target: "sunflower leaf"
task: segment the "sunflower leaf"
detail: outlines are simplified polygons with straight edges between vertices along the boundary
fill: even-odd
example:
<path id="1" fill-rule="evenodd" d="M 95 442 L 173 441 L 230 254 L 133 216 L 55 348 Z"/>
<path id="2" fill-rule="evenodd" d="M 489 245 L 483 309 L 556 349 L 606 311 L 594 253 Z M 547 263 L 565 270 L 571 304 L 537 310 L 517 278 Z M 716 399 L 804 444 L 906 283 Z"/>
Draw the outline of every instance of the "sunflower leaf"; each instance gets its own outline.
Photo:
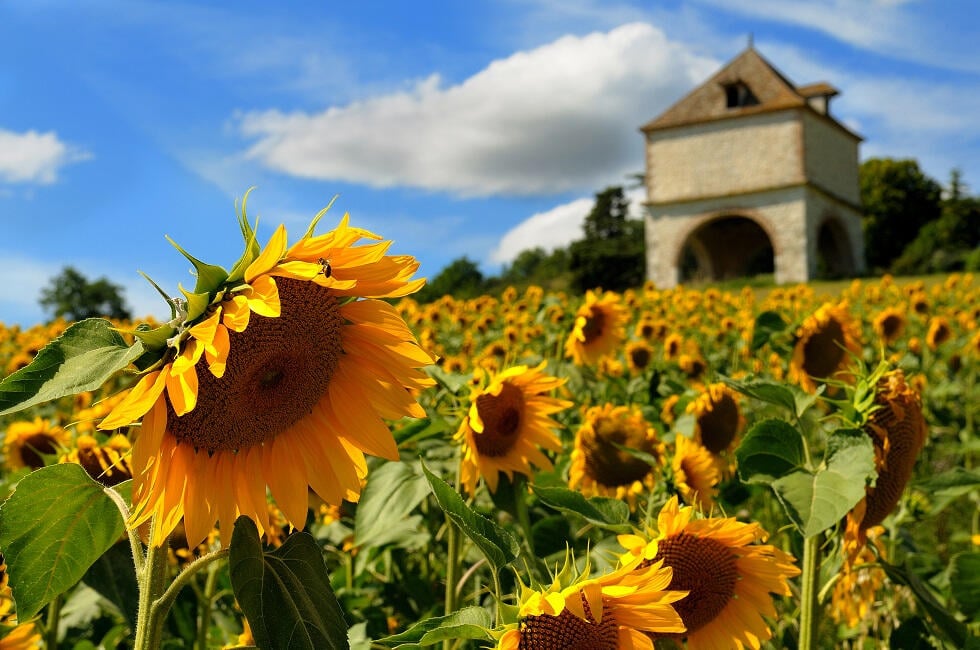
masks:
<path id="1" fill-rule="evenodd" d="M 782 333 L 789 324 L 778 311 L 763 311 L 757 316 L 755 321 L 751 343 L 751 348 L 754 352 L 767 343 L 771 341 L 774 335 Z"/>
<path id="2" fill-rule="evenodd" d="M 428 646 L 445 639 L 477 639 L 490 642 L 492 638 L 487 631 L 493 624 L 489 613 L 483 607 L 471 606 L 463 608 L 445 616 L 426 618 L 414 624 L 403 632 L 376 640 L 376 642 L 386 644 L 416 644 L 420 646 Z"/>
<path id="3" fill-rule="evenodd" d="M 103 486 L 91 479 L 82 467 L 75 464 L 68 463 L 44 467 L 24 477 L 7 500 L 0 507 L 0 547 L 6 559 L 10 584 L 20 620 L 27 620 L 34 616 L 43 606 L 76 584 L 86 572 L 118 539 L 124 530 L 122 516 Z"/>
<path id="4" fill-rule="evenodd" d="M 497 570 L 511 563 L 519 554 L 520 548 L 516 538 L 507 531 L 469 507 L 458 493 L 443 480 L 434 474 L 422 462 L 422 470 L 431 487 L 439 506 L 471 541 L 479 548 L 493 568 Z"/>
<path id="5" fill-rule="evenodd" d="M 798 430 L 785 421 L 776 419 L 768 419 L 755 424 L 745 435 L 735 452 L 739 475 L 745 483 L 762 483 L 767 484 L 805 466 L 806 456 L 805 440 Z"/>
<path id="6" fill-rule="evenodd" d="M 816 402 L 823 389 L 822 385 L 815 393 L 808 393 L 795 386 L 766 380 L 757 380 L 744 382 L 725 377 L 721 377 L 722 381 L 734 390 L 746 395 L 764 402 L 784 407 L 799 419 Z"/>
<path id="7" fill-rule="evenodd" d="M 34 405 L 100 387 L 109 377 L 127 366 L 145 351 L 139 340 L 130 347 L 106 319 L 92 318 L 73 323 L 58 337 L 41 349 L 31 363 L 0 381 L 0 416 L 25 409 Z"/>
<path id="8" fill-rule="evenodd" d="M 950 565 L 950 584 L 953 596 L 963 612 L 969 619 L 976 620 L 980 610 L 980 552 L 965 552 L 955 555 L 952 559 Z"/>
<path id="9" fill-rule="evenodd" d="M 878 563 L 884 570 L 891 581 L 910 588 L 919 606 L 932 622 L 932 630 L 953 643 L 953 647 L 960 648 L 966 648 L 968 630 L 966 625 L 957 619 L 947 607 L 939 602 L 927 586 L 912 569 L 911 562 L 911 557 L 905 559 L 904 566 L 893 565 L 879 558 Z"/>
<path id="10" fill-rule="evenodd" d="M 392 543 L 405 548 L 418 548 L 429 540 L 428 532 L 420 529 L 418 517 L 409 517 L 409 513 L 428 496 L 429 487 L 425 479 L 408 464 L 399 462 L 388 462 L 370 472 L 367 483 L 358 502 L 355 518 L 355 530 L 354 545 L 361 547 L 379 547 Z"/>
<path id="11" fill-rule="evenodd" d="M 254 522 L 246 516 L 236 519 L 230 547 L 229 568 L 233 590 L 259 647 L 269 649 L 348 650 L 347 624 L 330 584 L 330 578 L 319 546 L 311 535 L 301 532 L 291 534 L 280 547 L 270 552 L 264 552 Z"/>
<path id="12" fill-rule="evenodd" d="M 874 448 L 871 438 L 858 429 L 837 430 L 828 440 L 827 452 L 823 464 L 815 470 L 803 468 L 788 473 L 772 481 L 772 487 L 783 504 L 789 517 L 807 539 L 837 524 L 865 495 L 865 484 L 875 477 Z"/>
<path id="13" fill-rule="evenodd" d="M 580 492 L 562 487 L 548 487 L 533 485 L 531 487 L 535 494 L 545 504 L 564 513 L 572 513 L 580 516 L 596 526 L 616 532 L 629 532 L 630 528 L 628 521 L 630 512 L 628 503 L 620 499 L 605 497 L 597 497 L 587 498 Z"/>

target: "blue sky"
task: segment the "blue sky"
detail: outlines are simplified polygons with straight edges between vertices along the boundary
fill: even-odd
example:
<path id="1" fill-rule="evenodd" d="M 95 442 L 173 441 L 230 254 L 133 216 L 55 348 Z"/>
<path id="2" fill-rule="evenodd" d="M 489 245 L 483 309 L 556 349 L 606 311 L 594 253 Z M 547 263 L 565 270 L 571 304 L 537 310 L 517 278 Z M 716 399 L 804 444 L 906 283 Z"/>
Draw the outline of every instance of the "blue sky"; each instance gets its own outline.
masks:
<path id="1" fill-rule="evenodd" d="M 744 48 L 751 32 L 756 48 L 796 85 L 826 80 L 841 90 L 831 113 L 864 137 L 860 157 L 916 158 L 926 173 L 944 184 L 957 167 L 972 191 L 980 189 L 980 13 L 972 0 L 706 0 L 643 2 L 584 0 L 527 0 L 419 2 L 198 2 L 6 0 L 0 3 L 0 322 L 27 326 L 47 319 L 37 303 L 41 288 L 66 265 L 120 284 L 137 316 L 170 314 L 161 298 L 137 272 L 143 271 L 174 295 L 179 282 L 193 286 L 188 263 L 165 241 L 165 234 L 205 261 L 228 266 L 241 254 L 234 204 L 253 185 L 248 212 L 260 217 L 262 241 L 280 221 L 298 236 L 335 194 L 340 196 L 321 227 L 330 227 L 348 210 L 354 223 L 394 240 L 393 253 L 415 255 L 424 275 L 433 276 L 451 260 L 466 255 L 490 275 L 526 247 L 561 245 L 577 237 L 594 193 L 643 169 L 643 140 L 637 129 L 693 89 Z"/>

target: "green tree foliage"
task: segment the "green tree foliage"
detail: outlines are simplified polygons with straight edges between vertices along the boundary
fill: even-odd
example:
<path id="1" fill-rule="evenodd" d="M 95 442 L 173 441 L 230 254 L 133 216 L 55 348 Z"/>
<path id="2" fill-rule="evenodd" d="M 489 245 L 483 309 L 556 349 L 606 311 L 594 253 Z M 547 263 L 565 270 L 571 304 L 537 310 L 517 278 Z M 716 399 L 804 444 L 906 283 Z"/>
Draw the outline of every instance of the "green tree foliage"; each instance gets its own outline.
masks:
<path id="1" fill-rule="evenodd" d="M 629 200 L 625 196 L 622 186 L 607 187 L 596 195 L 596 201 L 583 226 L 584 238 L 572 243 L 569 249 L 573 286 L 578 291 L 599 287 L 609 290 L 620 291 L 643 284 L 645 275 L 644 225 L 642 221 L 628 219 Z"/>
<path id="2" fill-rule="evenodd" d="M 570 258 L 568 250 L 564 248 L 557 248 L 549 253 L 543 247 L 537 247 L 520 252 L 510 265 L 505 267 L 501 273 L 500 282 L 503 286 L 511 285 L 519 288 L 523 288 L 529 285 L 537 285 L 549 290 L 559 290 L 568 288 L 568 281 Z"/>
<path id="3" fill-rule="evenodd" d="M 915 240 L 921 228 L 941 216 L 941 186 L 922 172 L 914 159 L 897 160 L 885 158 L 872 158 L 861 164 L 859 174 L 861 201 L 864 214 L 863 221 L 866 261 L 870 269 L 888 269 L 910 243 Z"/>
<path id="4" fill-rule="evenodd" d="M 68 320 L 75 321 L 93 317 L 106 317 L 126 320 L 131 319 L 131 314 L 122 296 L 123 291 L 122 287 L 111 282 L 104 276 L 92 282 L 72 266 L 66 266 L 59 275 L 52 278 L 47 287 L 42 289 L 39 302 L 43 310 L 51 313 L 53 318 L 63 317 Z"/>
<path id="5" fill-rule="evenodd" d="M 949 272 L 966 269 L 969 258 L 980 246 L 980 198 L 965 195 L 960 173 L 954 169 L 950 183 L 949 196 L 942 202 L 940 217 L 922 227 L 917 236 L 905 249 L 892 266 L 893 272 L 905 274 Z"/>
<path id="6" fill-rule="evenodd" d="M 486 290 L 486 280 L 475 262 L 464 256 L 453 261 L 428 282 L 414 297 L 420 302 L 429 302 L 448 294 L 455 298 L 462 299 L 478 296 Z"/>

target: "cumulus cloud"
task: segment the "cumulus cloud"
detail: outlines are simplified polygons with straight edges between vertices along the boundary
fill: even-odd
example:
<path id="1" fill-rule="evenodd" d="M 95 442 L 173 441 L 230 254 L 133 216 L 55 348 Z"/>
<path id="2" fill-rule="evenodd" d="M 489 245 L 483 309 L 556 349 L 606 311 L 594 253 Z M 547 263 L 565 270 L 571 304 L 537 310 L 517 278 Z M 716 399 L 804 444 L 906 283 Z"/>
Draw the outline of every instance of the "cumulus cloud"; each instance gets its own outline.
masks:
<path id="1" fill-rule="evenodd" d="M 539 247 L 547 251 L 566 246 L 583 237 L 583 224 L 594 204 L 594 197 L 583 197 L 557 206 L 546 211 L 533 214 L 506 232 L 490 255 L 490 261 L 494 264 L 510 264 L 523 251 Z M 633 219 L 643 219 L 642 203 L 645 199 L 645 189 L 635 189 L 627 192 L 626 197 L 630 200 L 629 217 Z"/>
<path id="2" fill-rule="evenodd" d="M 91 154 L 71 146 L 61 141 L 55 132 L 40 133 L 34 130 L 18 133 L 0 128 L 0 182 L 16 183 L 50 184 L 56 181 L 59 170 L 66 165 L 88 159 Z"/>
<path id="3" fill-rule="evenodd" d="M 608 31 L 579 36 L 565 36 L 543 46 L 494 61 L 483 70 L 457 84 L 446 84 L 438 74 L 418 82 L 411 91 L 399 91 L 315 113 L 270 111 L 239 114 L 236 122 L 243 136 L 256 139 L 247 154 L 275 170 L 300 177 L 361 183 L 376 187 L 409 186 L 473 196 L 496 194 L 543 194 L 592 189 L 638 169 L 642 162 L 642 139 L 636 129 L 668 106 L 716 69 L 718 62 L 696 55 L 648 23 L 631 23 Z"/>

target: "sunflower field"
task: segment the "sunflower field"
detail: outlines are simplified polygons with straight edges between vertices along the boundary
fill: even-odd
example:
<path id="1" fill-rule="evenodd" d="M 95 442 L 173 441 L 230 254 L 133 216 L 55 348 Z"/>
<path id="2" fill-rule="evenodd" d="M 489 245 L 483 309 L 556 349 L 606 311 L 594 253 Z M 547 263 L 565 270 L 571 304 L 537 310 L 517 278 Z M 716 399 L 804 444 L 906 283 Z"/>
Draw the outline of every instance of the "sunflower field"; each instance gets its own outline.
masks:
<path id="1" fill-rule="evenodd" d="M 914 280 L 857 279 L 829 293 L 808 285 L 737 289 L 644 287 L 570 295 L 533 286 L 467 300 L 415 301 L 417 261 L 387 252 L 390 243 L 343 220 L 324 234 L 306 233 L 291 242 L 282 226 L 261 246 L 242 204 L 239 219 L 245 253 L 227 270 L 180 251 L 195 267 L 195 288 L 167 301 L 171 318 L 130 323 L 101 319 L 0 329 L 0 650 L 27 648 L 419 648 L 524 650 L 666 648 L 980 648 L 980 476 L 976 428 L 980 410 L 980 282 L 968 273 Z"/>

